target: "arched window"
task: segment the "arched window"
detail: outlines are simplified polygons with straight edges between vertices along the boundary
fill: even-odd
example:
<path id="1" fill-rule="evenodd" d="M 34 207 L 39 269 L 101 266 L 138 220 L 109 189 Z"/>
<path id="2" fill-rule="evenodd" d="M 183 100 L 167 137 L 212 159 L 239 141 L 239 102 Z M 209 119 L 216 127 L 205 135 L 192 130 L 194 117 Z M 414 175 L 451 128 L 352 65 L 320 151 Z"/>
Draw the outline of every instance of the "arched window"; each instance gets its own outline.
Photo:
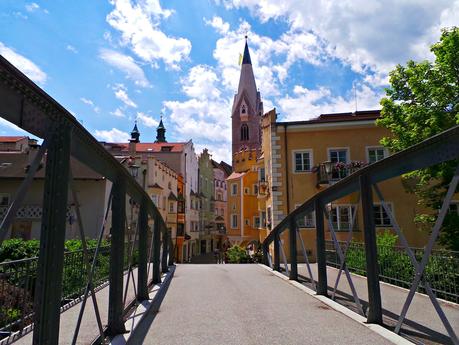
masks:
<path id="1" fill-rule="evenodd" d="M 242 105 L 241 110 L 241 114 L 245 114 L 246 113 L 246 109 L 244 105 Z"/>
<path id="2" fill-rule="evenodd" d="M 246 123 L 241 126 L 241 141 L 245 141 L 249 140 L 249 129 Z"/>

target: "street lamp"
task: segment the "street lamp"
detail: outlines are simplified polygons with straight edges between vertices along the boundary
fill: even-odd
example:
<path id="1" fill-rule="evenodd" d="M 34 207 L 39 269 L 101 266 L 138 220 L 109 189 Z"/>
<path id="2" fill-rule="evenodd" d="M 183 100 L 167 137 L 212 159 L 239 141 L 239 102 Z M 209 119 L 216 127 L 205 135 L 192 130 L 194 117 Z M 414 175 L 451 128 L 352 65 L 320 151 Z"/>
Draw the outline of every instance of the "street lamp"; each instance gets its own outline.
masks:
<path id="1" fill-rule="evenodd" d="M 133 164 L 129 166 L 129 170 L 132 177 L 136 179 L 138 175 L 139 167 L 138 165 L 134 164 Z"/>
<path id="2" fill-rule="evenodd" d="M 325 161 L 327 162 L 323 162 L 324 168 L 325 166 L 325 171 L 328 177 L 332 172 L 333 170 L 334 163 L 330 161 Z"/>

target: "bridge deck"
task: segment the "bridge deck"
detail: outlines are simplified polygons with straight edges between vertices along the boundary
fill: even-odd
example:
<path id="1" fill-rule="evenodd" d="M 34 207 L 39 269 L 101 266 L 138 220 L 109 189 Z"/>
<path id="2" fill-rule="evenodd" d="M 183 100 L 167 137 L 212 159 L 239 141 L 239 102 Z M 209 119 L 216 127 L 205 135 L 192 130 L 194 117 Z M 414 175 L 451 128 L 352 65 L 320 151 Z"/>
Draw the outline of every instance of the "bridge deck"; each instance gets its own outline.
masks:
<path id="1" fill-rule="evenodd" d="M 390 344 L 390 342 L 355 321 L 336 311 L 284 281 L 276 277 L 270 272 L 256 265 L 217 265 L 178 265 L 171 283 L 158 313 L 146 319 L 151 322 L 143 333 L 137 331 L 134 343 L 155 344 L 200 344 L 371 344 Z"/>

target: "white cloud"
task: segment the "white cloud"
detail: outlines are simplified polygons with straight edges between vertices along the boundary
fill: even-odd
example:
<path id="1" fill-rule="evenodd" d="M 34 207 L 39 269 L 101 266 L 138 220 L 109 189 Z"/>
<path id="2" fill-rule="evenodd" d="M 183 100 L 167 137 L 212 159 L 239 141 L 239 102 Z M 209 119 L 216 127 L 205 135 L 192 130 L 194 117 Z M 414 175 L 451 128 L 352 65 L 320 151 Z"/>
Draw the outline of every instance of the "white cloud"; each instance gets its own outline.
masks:
<path id="1" fill-rule="evenodd" d="M 229 30 L 230 26 L 229 23 L 224 22 L 222 18 L 218 16 L 214 16 L 211 21 L 205 18 L 204 17 L 204 22 L 208 25 L 212 26 L 214 28 L 221 34 L 226 34 Z"/>
<path id="2" fill-rule="evenodd" d="M 112 142 L 128 142 L 131 136 L 127 133 L 115 128 L 110 129 L 112 130 L 95 130 L 94 134 L 97 139 L 101 141 Z"/>
<path id="3" fill-rule="evenodd" d="M 227 0 L 223 2 L 227 8 L 237 8 L 246 7 L 263 22 L 270 20 L 283 20 L 288 23 L 292 32 L 301 33 L 313 33 L 319 37 L 326 46 L 328 54 L 351 66 L 354 71 L 364 74 L 369 70 L 383 75 L 380 79 L 398 63 L 405 63 L 409 58 L 422 59 L 429 57 L 428 47 L 437 40 L 440 34 L 439 30 L 440 26 L 457 24 L 457 19 L 459 4 L 459 0 L 439 0 L 433 2 L 429 0 L 411 1 L 387 0 L 374 2 L 363 0 L 335 2 L 332 6 L 328 0 L 307 1 L 301 0 L 284 1 L 270 0 L 263 1 L 247 0 Z"/>
<path id="4" fill-rule="evenodd" d="M 218 78 L 216 74 L 210 66 L 202 65 L 197 65 L 192 67 L 189 71 L 187 76 L 181 80 L 182 85 L 182 89 L 186 95 L 200 99 L 211 99 L 220 97 L 220 92 L 216 85 Z"/>
<path id="5" fill-rule="evenodd" d="M 127 106 L 130 107 L 137 108 L 137 104 L 132 101 L 129 97 L 127 93 L 127 91 L 123 84 L 121 84 L 116 87 L 115 88 L 115 97 L 121 101 Z"/>
<path id="6" fill-rule="evenodd" d="M 157 127 L 159 124 L 159 122 L 152 117 L 142 112 L 138 112 L 136 117 L 139 122 L 148 127 Z"/>
<path id="7" fill-rule="evenodd" d="M 40 7 L 37 3 L 31 2 L 33 3 L 28 3 L 25 5 L 25 9 L 29 12 L 33 12 L 39 9 Z"/>
<path id="8" fill-rule="evenodd" d="M 30 60 L 23 56 L 15 52 L 13 49 L 6 46 L 0 41 L 0 54 L 2 55 L 11 63 L 25 74 L 32 80 L 37 83 L 42 85 L 46 83 L 47 77 L 46 73 L 42 71 L 39 67 Z"/>
<path id="9" fill-rule="evenodd" d="M 101 49 L 99 56 L 105 61 L 112 66 L 120 70 L 125 73 L 127 78 L 131 80 L 137 85 L 143 87 L 149 87 L 150 84 L 145 75 L 142 69 L 136 63 L 132 57 L 128 56 L 112 50 L 106 49 Z"/>
<path id="10" fill-rule="evenodd" d="M 21 18 L 25 20 L 29 19 L 28 18 L 28 16 L 19 11 L 15 11 L 14 13 L 13 11 L 13 15 L 19 18 Z"/>
<path id="11" fill-rule="evenodd" d="M 346 97 L 333 95 L 330 89 L 323 87 L 311 90 L 298 85 L 295 86 L 293 91 L 294 96 L 287 95 L 277 100 L 280 107 L 280 116 L 283 121 L 291 121 L 306 120 L 314 118 L 324 113 L 351 112 L 355 111 L 356 101 L 357 99 L 357 110 L 361 110 L 380 109 L 379 102 L 382 96 L 381 92 L 376 92 L 367 85 L 356 85 L 356 98 L 351 91 Z"/>
<path id="12" fill-rule="evenodd" d="M 117 117 L 120 117 L 121 118 L 126 116 L 123 111 L 122 109 L 118 108 L 116 108 L 115 111 L 109 113 Z"/>
<path id="13" fill-rule="evenodd" d="M 76 54 L 77 52 L 78 54 L 78 50 L 73 46 L 69 44 L 66 46 L 66 48 L 67 50 L 72 52 Z"/>
<path id="14" fill-rule="evenodd" d="M 147 62 L 154 64 L 160 60 L 173 69 L 179 69 L 178 65 L 182 60 L 187 59 L 191 50 L 191 42 L 184 38 L 176 38 L 168 36 L 159 28 L 161 19 L 169 17 L 173 12 L 166 9 L 162 9 L 159 0 L 148 0 L 133 2 L 130 0 L 111 0 L 111 4 L 115 7 L 107 16 L 107 22 L 115 29 L 121 32 L 122 44 L 129 46 L 138 57 Z"/>
<path id="15" fill-rule="evenodd" d="M 92 100 L 82 97 L 80 99 L 84 104 L 88 105 L 92 108 L 94 112 L 98 113 L 100 112 L 100 108 L 94 104 L 94 102 Z"/>

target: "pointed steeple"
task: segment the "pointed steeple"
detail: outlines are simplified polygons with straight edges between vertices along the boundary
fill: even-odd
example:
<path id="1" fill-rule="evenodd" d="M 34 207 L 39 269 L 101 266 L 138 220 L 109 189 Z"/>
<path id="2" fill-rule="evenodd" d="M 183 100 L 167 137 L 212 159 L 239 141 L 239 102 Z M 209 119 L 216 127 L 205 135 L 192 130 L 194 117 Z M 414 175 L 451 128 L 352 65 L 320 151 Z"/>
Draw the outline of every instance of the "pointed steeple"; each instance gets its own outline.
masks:
<path id="1" fill-rule="evenodd" d="M 162 118 L 162 114 L 161 117 L 160 122 L 157 128 L 157 132 L 156 141 L 154 142 L 161 143 L 167 142 L 165 136 L 166 129 L 165 128 L 163 124 Z"/>
<path id="2" fill-rule="evenodd" d="M 139 137 L 140 137 L 140 133 L 137 127 L 137 121 L 136 119 L 135 124 L 133 130 L 131 132 L 131 137 L 130 142 L 137 143 L 139 143 L 140 142 Z"/>
<path id="3" fill-rule="evenodd" d="M 251 60 L 248 45 L 247 40 L 247 36 L 246 34 L 245 39 L 246 39 L 244 51 L 242 62 L 242 64 L 250 64 L 251 66 Z"/>
<path id="4" fill-rule="evenodd" d="M 247 36 L 245 36 L 245 41 L 244 52 L 242 60 L 238 90 L 234 97 L 232 111 L 232 149 L 233 155 L 242 150 L 248 149 L 252 150 L 254 149 L 259 150 L 261 147 L 261 139 L 260 118 L 263 113 L 263 105 L 260 93 L 257 88 L 254 75 L 248 43 Z"/>
<path id="5" fill-rule="evenodd" d="M 233 104 L 233 112 L 235 111 L 234 106 L 237 104 L 243 93 L 245 91 L 246 96 L 248 104 L 253 109 L 257 108 L 257 89 L 254 75 L 252 67 L 251 59 L 248 45 L 247 36 L 245 36 L 245 45 L 242 63 L 241 68 L 240 78 L 238 87 L 238 91 Z"/>

